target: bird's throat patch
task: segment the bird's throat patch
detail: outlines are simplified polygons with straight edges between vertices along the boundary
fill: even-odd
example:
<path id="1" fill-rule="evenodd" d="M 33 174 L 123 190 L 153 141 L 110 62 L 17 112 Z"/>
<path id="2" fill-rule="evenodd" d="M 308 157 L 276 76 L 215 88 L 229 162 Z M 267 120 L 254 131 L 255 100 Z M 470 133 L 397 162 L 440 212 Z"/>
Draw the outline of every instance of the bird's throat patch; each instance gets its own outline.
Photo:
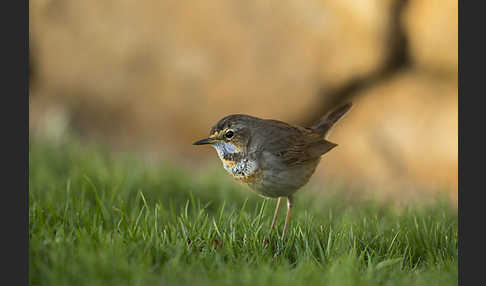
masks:
<path id="1" fill-rule="evenodd" d="M 226 171 L 238 180 L 243 180 L 245 178 L 254 174 L 258 168 L 256 161 L 252 161 L 247 158 L 244 158 L 243 154 L 239 148 L 234 145 L 230 143 L 224 142 L 218 142 L 212 145 L 216 150 L 220 159 L 221 160 Z"/>
<path id="2" fill-rule="evenodd" d="M 234 145 L 230 143 L 224 142 L 215 142 L 217 143 L 213 143 L 212 145 L 216 150 L 221 160 L 227 160 L 228 157 L 235 154 L 240 152 L 240 150 Z"/>
<path id="3" fill-rule="evenodd" d="M 225 168 L 232 168 L 236 165 L 236 161 L 222 159 L 222 161 L 225 166 Z"/>

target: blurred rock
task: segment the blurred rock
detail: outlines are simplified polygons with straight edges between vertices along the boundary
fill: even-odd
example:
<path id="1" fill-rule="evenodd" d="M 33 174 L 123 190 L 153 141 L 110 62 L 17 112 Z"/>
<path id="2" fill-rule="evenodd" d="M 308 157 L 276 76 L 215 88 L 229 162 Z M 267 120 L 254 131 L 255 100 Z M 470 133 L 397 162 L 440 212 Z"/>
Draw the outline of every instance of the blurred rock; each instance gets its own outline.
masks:
<path id="1" fill-rule="evenodd" d="M 390 50 L 393 45 L 390 41 L 394 40 L 395 29 L 393 19 L 399 1 L 379 0 L 356 1 L 352 0 L 337 0 L 333 1 L 322 1 L 322 13 L 325 23 L 322 28 L 324 33 L 323 44 L 323 53 L 320 57 L 321 67 L 321 80 L 325 89 L 343 85 L 355 78 L 360 78 L 375 72 L 384 66 L 390 54 Z"/>
<path id="2" fill-rule="evenodd" d="M 332 180 L 336 179 L 358 184 L 368 183 L 372 188 L 378 186 L 393 195 L 402 196 L 419 195 L 424 189 L 448 193 L 457 203 L 458 171 L 458 94 L 457 83 L 432 77 L 426 74 L 414 71 L 406 71 L 361 93 L 350 112 L 340 121 L 328 139 L 340 145 L 325 156 L 317 172 Z"/>
<path id="3" fill-rule="evenodd" d="M 403 22 L 408 38 L 411 56 L 413 61 L 419 68 L 438 73 L 445 74 L 450 74 L 457 77 L 458 61 L 458 0 L 409 0 L 403 18 Z"/>
<path id="4" fill-rule="evenodd" d="M 353 77 L 363 76 L 381 67 L 387 56 L 388 31 L 391 5 L 396 1 L 382 0 L 350 1 L 216 1 L 146 1 L 142 3 L 131 1 L 81 1 L 39 0 L 30 2 L 31 42 L 35 83 L 31 96 L 48 97 L 45 104 L 53 102 L 64 107 L 71 116 L 71 123 L 86 135 L 108 136 L 114 143 L 133 140 L 159 146 L 166 144 L 185 143 L 207 133 L 211 124 L 229 113 L 247 113 L 262 117 L 293 121 L 297 120 L 318 102 L 317 91 L 323 87 L 330 88 L 344 84 Z M 32 106 L 43 105 L 43 99 L 38 99 Z"/>
<path id="5" fill-rule="evenodd" d="M 356 105 L 328 138 L 340 146 L 325 156 L 317 173 L 331 179 L 370 184 L 400 195 L 424 188 L 450 190 L 452 197 L 457 195 L 457 2 L 446 1 L 350 0 L 308 1 L 173 1 L 93 1 L 38 0 L 29 2 L 32 75 L 30 102 L 30 134 L 44 134 L 61 139 L 71 127 L 86 138 L 101 137 L 115 148 L 126 147 L 157 151 L 160 156 L 172 155 L 204 163 L 201 158 L 217 159 L 212 148 L 194 148 L 190 143 L 207 135 L 211 126 L 224 116 L 233 113 L 243 113 L 295 123 L 311 120 L 308 114 L 320 114 L 326 96 L 358 79 L 373 83 L 371 88 L 359 85 Z M 402 13 L 414 69 L 393 76 L 380 74 L 377 80 L 368 80 L 370 75 L 384 70 L 396 45 L 397 13 Z M 398 8 L 407 3 L 405 13 Z"/>

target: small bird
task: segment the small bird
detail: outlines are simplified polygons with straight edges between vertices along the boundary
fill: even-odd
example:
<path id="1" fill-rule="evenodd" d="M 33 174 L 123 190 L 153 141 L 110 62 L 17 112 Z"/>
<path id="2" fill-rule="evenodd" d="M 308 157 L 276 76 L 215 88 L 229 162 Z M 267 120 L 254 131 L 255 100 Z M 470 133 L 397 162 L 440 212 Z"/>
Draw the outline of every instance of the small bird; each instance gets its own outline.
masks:
<path id="1" fill-rule="evenodd" d="M 224 117 L 211 128 L 209 137 L 192 143 L 196 145 L 209 144 L 216 149 L 218 155 L 223 164 L 224 169 L 238 181 L 246 184 L 253 190 L 260 195 L 267 198 L 278 198 L 272 222 L 269 233 L 271 234 L 275 224 L 282 197 L 287 197 L 287 214 L 281 239 L 284 240 L 293 204 L 293 194 L 307 183 L 317 167 L 322 155 L 338 145 L 325 139 L 335 123 L 351 108 L 352 104 L 348 103 L 334 109 L 324 116 L 315 124 L 309 128 L 293 125 L 280 121 L 268 119 L 264 119 L 242 114 L 235 114 Z"/>

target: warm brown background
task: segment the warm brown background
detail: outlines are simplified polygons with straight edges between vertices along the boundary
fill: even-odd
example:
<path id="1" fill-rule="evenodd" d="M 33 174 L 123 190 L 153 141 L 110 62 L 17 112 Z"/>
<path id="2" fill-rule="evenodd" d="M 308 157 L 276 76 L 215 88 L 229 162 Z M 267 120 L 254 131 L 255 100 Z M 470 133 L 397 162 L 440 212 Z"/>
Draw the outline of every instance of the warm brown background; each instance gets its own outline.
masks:
<path id="1" fill-rule="evenodd" d="M 229 113 L 243 113 L 300 124 L 311 124 L 336 103 L 349 99 L 356 103 L 353 109 L 336 127 L 329 139 L 340 146 L 326 155 L 317 172 L 316 180 L 323 179 L 350 182 L 379 191 L 386 196 L 422 198 L 424 193 L 444 192 L 456 203 L 458 146 L 457 103 L 458 2 L 450 0 L 386 0 L 252 1 L 226 0 L 200 1 L 152 0 L 144 1 L 104 0 L 64 1 L 60 0 L 32 0 L 30 4 L 30 130 L 32 136 L 62 137 L 69 130 L 74 130 L 85 138 L 106 141 L 115 149 L 155 151 L 158 156 L 183 157 L 179 162 L 196 166 L 215 163 L 215 152 L 209 148 L 196 148 L 189 144 L 208 134 L 210 126 Z"/>

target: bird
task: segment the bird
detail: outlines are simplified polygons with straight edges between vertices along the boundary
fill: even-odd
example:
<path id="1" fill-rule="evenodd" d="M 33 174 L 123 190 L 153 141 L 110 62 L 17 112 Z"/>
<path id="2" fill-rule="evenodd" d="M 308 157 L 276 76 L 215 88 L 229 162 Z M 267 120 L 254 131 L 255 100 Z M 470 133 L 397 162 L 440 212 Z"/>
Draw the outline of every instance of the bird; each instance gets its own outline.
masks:
<path id="1" fill-rule="evenodd" d="M 244 114 L 231 114 L 219 120 L 215 125 L 211 127 L 209 137 L 196 141 L 192 145 L 204 145 L 208 144 L 214 147 L 225 169 L 235 180 L 245 184 L 262 197 L 277 199 L 275 211 L 269 232 L 271 234 L 275 225 L 282 198 L 287 198 L 287 213 L 281 239 L 284 240 L 289 222 L 291 212 L 294 202 L 294 194 L 309 181 L 320 161 L 322 156 L 337 146 L 337 144 L 327 140 L 330 129 L 352 108 L 352 103 L 348 102 L 333 109 L 323 116 L 314 124 L 309 127 L 302 127 L 271 119 L 264 119 Z"/>

